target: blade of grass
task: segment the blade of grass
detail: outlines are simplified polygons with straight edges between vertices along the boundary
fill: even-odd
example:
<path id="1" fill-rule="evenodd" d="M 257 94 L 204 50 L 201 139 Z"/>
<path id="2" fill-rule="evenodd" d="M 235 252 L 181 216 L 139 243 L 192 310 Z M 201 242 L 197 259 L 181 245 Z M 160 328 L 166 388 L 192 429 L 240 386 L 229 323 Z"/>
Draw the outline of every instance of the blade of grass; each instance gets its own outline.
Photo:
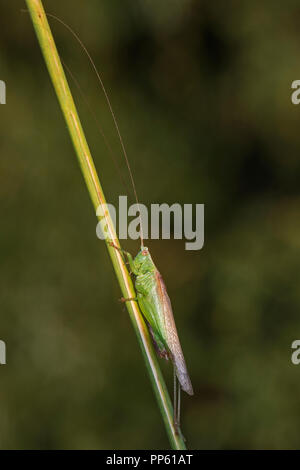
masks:
<path id="1" fill-rule="evenodd" d="M 115 245 L 120 246 L 113 223 L 110 217 L 103 192 L 94 164 L 75 106 L 54 41 L 41 0 L 26 0 L 27 4 L 34 27 L 56 94 L 67 125 L 80 166 L 95 210 L 100 204 L 102 216 L 98 216 L 102 228 L 107 234 L 106 245 L 124 298 L 131 298 L 136 296 L 132 282 L 120 252 L 111 246 L 108 242 L 112 241 Z M 138 306 L 136 302 L 126 302 L 127 309 L 138 339 L 157 400 L 172 448 L 177 449 L 186 449 L 181 433 L 176 433 L 173 421 L 173 409 L 166 385 L 157 361 L 156 354 L 153 348 L 150 336 Z"/>

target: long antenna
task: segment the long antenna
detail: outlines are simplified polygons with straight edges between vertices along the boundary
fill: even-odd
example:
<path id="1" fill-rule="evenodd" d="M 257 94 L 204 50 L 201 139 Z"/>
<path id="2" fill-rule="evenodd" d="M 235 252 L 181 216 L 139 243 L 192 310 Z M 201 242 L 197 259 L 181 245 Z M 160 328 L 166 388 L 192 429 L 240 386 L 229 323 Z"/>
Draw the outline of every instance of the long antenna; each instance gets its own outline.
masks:
<path id="1" fill-rule="evenodd" d="M 82 98 L 83 99 L 91 114 L 103 139 L 105 145 L 112 159 L 121 181 L 127 193 L 131 193 L 130 192 L 127 185 L 124 179 L 115 155 L 109 142 L 105 135 L 101 125 L 92 107 L 88 101 L 78 81 L 70 69 L 65 62 L 61 56 L 61 61 L 64 67 L 71 77 L 78 89 Z"/>
<path id="2" fill-rule="evenodd" d="M 50 17 L 61 23 L 64 27 L 68 29 L 73 36 L 79 43 L 86 54 L 96 74 L 112 116 L 121 146 L 122 150 L 126 163 L 129 173 L 134 193 L 135 198 L 138 208 L 139 212 L 140 228 L 140 232 L 141 246 L 143 247 L 144 243 L 141 212 L 139 201 L 137 195 L 136 187 L 134 181 L 133 176 L 130 165 L 123 139 L 120 132 L 118 123 L 114 112 L 107 92 L 101 77 L 95 64 L 91 56 L 86 47 L 82 41 L 73 29 L 66 23 L 58 17 L 52 14 L 46 13 L 46 16 Z"/>

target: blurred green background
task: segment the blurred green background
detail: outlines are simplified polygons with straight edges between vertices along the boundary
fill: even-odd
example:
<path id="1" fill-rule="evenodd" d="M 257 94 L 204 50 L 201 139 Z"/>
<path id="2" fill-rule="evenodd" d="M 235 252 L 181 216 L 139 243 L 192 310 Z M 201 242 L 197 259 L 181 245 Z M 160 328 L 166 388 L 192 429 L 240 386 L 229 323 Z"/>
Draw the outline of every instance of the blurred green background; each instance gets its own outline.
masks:
<path id="1" fill-rule="evenodd" d="M 213 2 L 197 0 L 113 0 L 60 1 L 44 1 L 45 10 L 65 20 L 79 34 L 94 58 L 111 97 L 127 147 L 141 201 L 147 204 L 154 202 L 205 203 L 205 246 L 200 252 L 184 251 L 184 241 L 165 240 L 147 243 L 167 285 L 196 396 L 183 396 L 182 426 L 189 448 L 295 448 L 299 447 L 300 397 L 300 368 L 291 363 L 291 341 L 300 338 L 299 251 L 300 247 L 299 188 L 300 166 L 300 108 L 291 103 L 291 82 L 300 78 L 300 1 Z M 96 218 L 29 18 L 24 1 L 0 2 L 0 78 L 7 84 L 7 104 L 0 107 L 1 249 L 0 293 L 1 305 L 0 339 L 7 343 L 7 365 L 0 367 L 0 448 L 62 448 L 155 449 L 170 447 L 129 317 L 118 301 L 120 293 L 104 244 L 95 237 Z M 89 63 L 72 36 L 58 23 L 50 21 L 60 54 L 81 84 L 120 160 L 124 176 L 128 180 L 109 112 Z M 113 203 L 124 190 L 93 120 L 75 86 L 70 81 L 107 199 Z M 127 241 L 123 246 L 135 254 L 139 242 Z M 162 363 L 171 390 L 172 369 Z"/>

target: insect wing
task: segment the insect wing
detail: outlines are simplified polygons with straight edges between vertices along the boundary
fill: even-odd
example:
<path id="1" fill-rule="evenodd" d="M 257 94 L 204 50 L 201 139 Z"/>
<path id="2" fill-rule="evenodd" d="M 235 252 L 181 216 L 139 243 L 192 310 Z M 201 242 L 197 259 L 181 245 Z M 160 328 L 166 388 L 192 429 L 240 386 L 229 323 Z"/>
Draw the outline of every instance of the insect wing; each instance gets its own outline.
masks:
<path id="1" fill-rule="evenodd" d="M 179 339 L 174 318 L 170 299 L 167 292 L 165 284 L 161 275 L 157 270 L 154 277 L 156 277 L 157 293 L 163 306 L 163 311 L 165 328 L 165 332 L 167 340 L 167 344 L 172 354 L 177 376 L 183 390 L 193 396 L 193 390 L 190 378 L 187 369 L 185 361 Z"/>

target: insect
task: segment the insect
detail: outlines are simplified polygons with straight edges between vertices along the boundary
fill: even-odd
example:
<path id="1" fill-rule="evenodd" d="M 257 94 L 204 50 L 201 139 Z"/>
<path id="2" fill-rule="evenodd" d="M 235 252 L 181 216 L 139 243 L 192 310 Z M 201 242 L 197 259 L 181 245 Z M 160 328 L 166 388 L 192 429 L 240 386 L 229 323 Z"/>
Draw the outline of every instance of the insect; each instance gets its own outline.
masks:
<path id="1" fill-rule="evenodd" d="M 171 304 L 163 278 L 154 263 L 151 256 L 149 249 L 142 244 L 141 248 L 135 258 L 129 253 L 122 250 L 127 257 L 131 271 L 135 276 L 135 286 L 137 294 L 137 298 L 127 299 L 121 299 L 124 301 L 137 301 L 147 323 L 154 345 L 160 357 L 170 360 L 173 364 L 174 368 L 174 418 L 175 424 L 178 428 L 180 424 L 180 388 L 190 395 L 193 395 L 193 389 L 186 365 L 178 335 Z M 176 383 L 177 379 L 179 383 L 178 398 Z M 118 250 L 120 249 L 111 243 Z"/>
<path id="2" fill-rule="evenodd" d="M 190 395 L 193 395 L 193 390 L 178 335 L 174 318 L 170 299 L 162 276 L 153 262 L 149 249 L 142 245 L 140 250 L 133 260 L 131 253 L 125 252 L 132 272 L 136 277 L 135 286 L 137 293 L 137 299 L 123 299 L 123 301 L 137 300 L 144 316 L 148 324 L 150 332 L 156 348 L 160 356 L 164 358 L 169 359 L 173 362 L 178 380 L 182 389 Z"/>
<path id="3" fill-rule="evenodd" d="M 126 299 L 122 298 L 122 302 L 137 301 L 147 323 L 152 339 L 155 348 L 159 356 L 167 360 L 171 359 L 174 369 L 174 422 L 177 433 L 179 431 L 180 423 L 180 388 L 190 395 L 194 394 L 190 377 L 186 365 L 179 339 L 173 313 L 171 302 L 162 276 L 153 262 L 149 249 L 142 243 L 141 248 L 135 258 L 129 253 L 110 243 L 114 248 L 123 252 L 126 256 L 131 270 L 135 277 L 135 286 L 137 294 L 137 298 Z M 178 392 L 177 391 L 177 379 L 179 383 Z"/>
<path id="4" fill-rule="evenodd" d="M 179 339 L 174 318 L 170 299 L 163 279 L 152 259 L 149 249 L 144 246 L 141 215 L 139 215 L 140 219 L 140 228 L 141 248 L 137 255 L 133 258 L 131 254 L 110 243 L 114 248 L 121 251 L 127 258 L 132 273 L 135 277 L 135 286 L 137 294 L 137 298 L 125 299 L 121 299 L 125 302 L 130 301 L 137 301 L 146 322 L 156 350 L 160 357 L 170 360 L 173 364 L 174 368 L 174 420 L 177 431 L 179 431 L 180 421 L 180 389 L 193 396 L 193 389 L 186 365 Z M 139 207 L 137 193 L 131 169 L 124 144 L 112 106 L 100 75 L 89 53 L 84 45 L 77 35 L 69 26 L 56 16 L 48 14 L 51 17 L 63 24 L 71 33 L 80 44 L 87 55 L 92 66 L 96 74 L 104 94 L 114 122 L 130 177 L 136 201 Z M 177 379 L 179 383 L 178 392 L 177 389 Z"/>
<path id="5" fill-rule="evenodd" d="M 138 295 L 137 299 L 140 307 L 150 327 L 151 334 L 158 351 L 161 356 L 172 360 L 175 368 L 177 377 L 182 389 L 189 394 L 193 396 L 193 390 L 178 336 L 173 314 L 171 303 L 162 277 L 154 263 L 147 247 L 142 246 L 137 256 L 133 259 L 129 253 L 126 253 L 132 271 L 136 277 L 135 285 Z"/>

